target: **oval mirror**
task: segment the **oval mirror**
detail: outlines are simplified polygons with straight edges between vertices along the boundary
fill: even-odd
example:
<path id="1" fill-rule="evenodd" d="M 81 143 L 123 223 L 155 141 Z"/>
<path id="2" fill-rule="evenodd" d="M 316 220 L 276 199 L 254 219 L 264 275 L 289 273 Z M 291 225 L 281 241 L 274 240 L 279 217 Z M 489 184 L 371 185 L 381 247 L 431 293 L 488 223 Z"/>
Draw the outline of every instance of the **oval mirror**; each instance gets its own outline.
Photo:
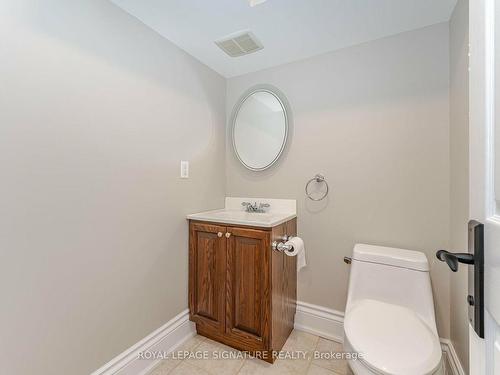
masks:
<path id="1" fill-rule="evenodd" d="M 278 160 L 284 149 L 286 144 L 288 133 L 288 116 L 283 96 L 269 89 L 259 88 L 250 91 L 243 96 L 238 103 L 235 108 L 232 125 L 232 135 L 233 145 L 236 155 L 242 164 L 247 168 L 251 170 L 258 171 L 266 169 L 273 165 Z"/>

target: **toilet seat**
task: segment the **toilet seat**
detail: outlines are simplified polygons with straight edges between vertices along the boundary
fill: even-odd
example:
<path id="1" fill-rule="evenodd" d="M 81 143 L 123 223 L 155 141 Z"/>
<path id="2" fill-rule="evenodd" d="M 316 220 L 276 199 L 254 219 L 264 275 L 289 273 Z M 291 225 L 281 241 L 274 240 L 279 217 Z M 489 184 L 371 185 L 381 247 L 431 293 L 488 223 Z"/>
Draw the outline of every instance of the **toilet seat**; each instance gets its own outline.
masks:
<path id="1" fill-rule="evenodd" d="M 398 375 L 425 375 L 435 373 L 440 367 L 442 352 L 438 336 L 414 311 L 404 307 L 368 299 L 362 299 L 352 306 L 346 314 L 344 325 L 345 336 L 353 351 L 364 354 L 359 359 L 363 364 L 377 374 Z"/>

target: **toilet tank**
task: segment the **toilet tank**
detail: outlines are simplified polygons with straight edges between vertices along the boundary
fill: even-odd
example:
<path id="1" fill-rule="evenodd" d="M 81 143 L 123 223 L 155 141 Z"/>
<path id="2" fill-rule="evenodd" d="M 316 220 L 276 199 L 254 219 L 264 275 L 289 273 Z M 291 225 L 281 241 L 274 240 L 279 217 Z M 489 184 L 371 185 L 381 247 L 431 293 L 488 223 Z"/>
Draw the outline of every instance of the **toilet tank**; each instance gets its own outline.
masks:
<path id="1" fill-rule="evenodd" d="M 353 250 L 346 309 L 346 315 L 358 300 L 371 299 L 409 308 L 419 315 L 436 334 L 436 329 L 433 298 L 429 270 L 429 265 L 425 254 L 415 251 L 385 247 L 362 244 L 356 244 Z"/>

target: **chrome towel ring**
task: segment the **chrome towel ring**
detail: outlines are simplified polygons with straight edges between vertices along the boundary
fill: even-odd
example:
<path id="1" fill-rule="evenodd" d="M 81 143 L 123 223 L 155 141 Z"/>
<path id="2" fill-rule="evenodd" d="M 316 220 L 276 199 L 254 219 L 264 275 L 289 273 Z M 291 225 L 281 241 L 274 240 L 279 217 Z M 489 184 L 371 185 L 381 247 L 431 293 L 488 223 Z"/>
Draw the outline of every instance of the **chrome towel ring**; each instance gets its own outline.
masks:
<path id="1" fill-rule="evenodd" d="M 324 199 L 328 194 L 329 190 L 329 187 L 327 182 L 324 176 L 320 174 L 316 174 L 313 178 L 308 181 L 305 187 L 305 191 L 308 198 L 314 201 L 320 201 Z M 318 198 L 314 198 L 310 192 L 309 191 L 309 187 L 312 182 L 320 183 L 324 183 L 326 186 L 326 190 L 322 196 Z"/>

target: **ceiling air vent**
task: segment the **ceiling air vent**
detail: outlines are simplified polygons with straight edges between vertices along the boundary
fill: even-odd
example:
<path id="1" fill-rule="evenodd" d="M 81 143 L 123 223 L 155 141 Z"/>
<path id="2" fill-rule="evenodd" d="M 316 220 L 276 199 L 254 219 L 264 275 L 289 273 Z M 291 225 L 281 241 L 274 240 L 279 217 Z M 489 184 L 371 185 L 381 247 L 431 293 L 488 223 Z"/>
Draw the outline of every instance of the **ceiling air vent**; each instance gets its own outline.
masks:
<path id="1" fill-rule="evenodd" d="M 215 42 L 218 46 L 231 57 L 236 57 L 252 53 L 264 48 L 262 45 L 250 31 L 244 31 L 233 34 L 216 41 Z"/>

